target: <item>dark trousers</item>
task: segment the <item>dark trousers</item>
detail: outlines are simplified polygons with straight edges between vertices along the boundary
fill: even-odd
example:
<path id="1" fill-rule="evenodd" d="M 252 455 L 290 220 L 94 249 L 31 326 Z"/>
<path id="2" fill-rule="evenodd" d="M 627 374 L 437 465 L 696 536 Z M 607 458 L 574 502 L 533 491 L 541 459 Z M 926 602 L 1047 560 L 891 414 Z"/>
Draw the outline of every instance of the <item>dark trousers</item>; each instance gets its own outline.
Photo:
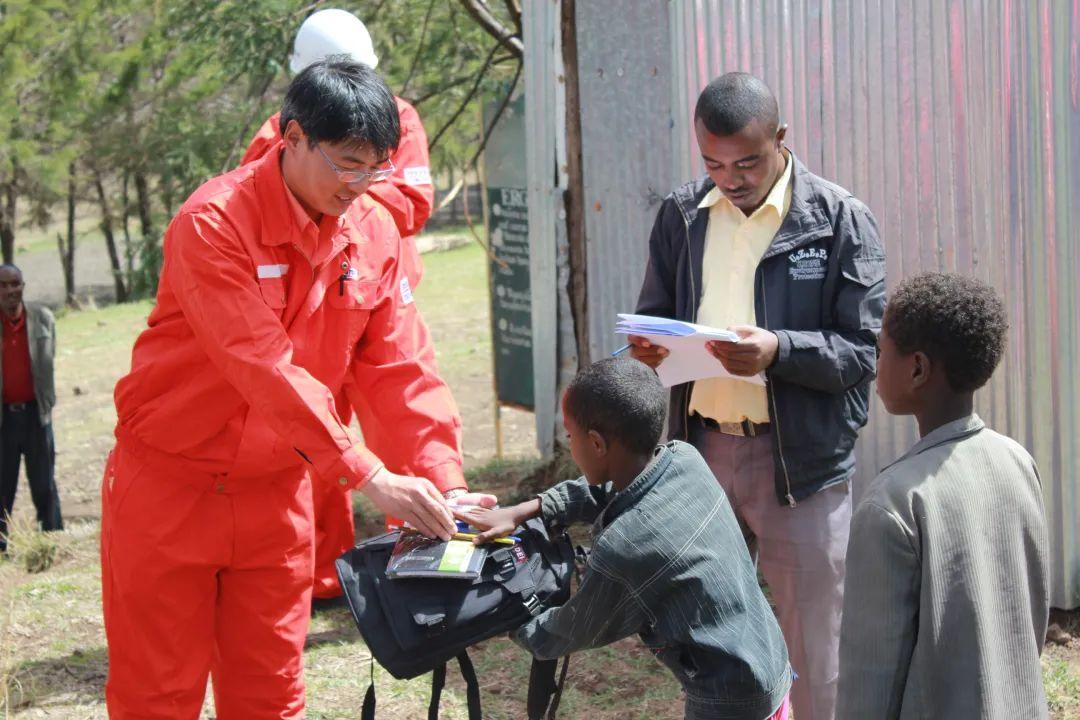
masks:
<path id="1" fill-rule="evenodd" d="M 27 473 L 32 500 L 36 509 L 39 526 L 43 531 L 62 530 L 63 526 L 58 493 L 54 478 L 55 450 L 54 438 L 51 424 L 42 425 L 36 402 L 15 405 L 4 405 L 0 430 L 0 550 L 6 549 L 8 519 L 12 511 L 18 485 L 21 459 L 25 456 Z"/>

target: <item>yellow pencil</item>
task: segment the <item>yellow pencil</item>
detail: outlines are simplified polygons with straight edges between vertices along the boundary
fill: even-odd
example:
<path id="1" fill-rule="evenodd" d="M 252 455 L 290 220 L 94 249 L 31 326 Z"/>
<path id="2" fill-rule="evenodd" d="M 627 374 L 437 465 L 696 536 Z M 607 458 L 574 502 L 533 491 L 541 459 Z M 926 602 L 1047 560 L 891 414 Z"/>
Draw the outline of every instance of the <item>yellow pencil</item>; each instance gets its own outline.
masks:
<path id="1" fill-rule="evenodd" d="M 471 541 L 478 537 L 478 535 L 473 533 L 459 533 L 452 534 L 452 539 L 461 540 L 466 540 Z M 497 537 L 499 538 L 494 538 L 488 541 L 489 542 L 508 545 L 514 545 L 517 541 L 508 537 Z"/>

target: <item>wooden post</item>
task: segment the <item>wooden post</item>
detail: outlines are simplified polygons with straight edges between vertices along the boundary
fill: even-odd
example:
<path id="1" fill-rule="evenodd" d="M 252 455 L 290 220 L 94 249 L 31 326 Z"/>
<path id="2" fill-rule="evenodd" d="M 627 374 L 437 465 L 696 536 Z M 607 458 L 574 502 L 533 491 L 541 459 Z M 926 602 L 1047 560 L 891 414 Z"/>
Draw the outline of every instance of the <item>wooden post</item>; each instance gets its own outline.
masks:
<path id="1" fill-rule="evenodd" d="M 567 290 L 573 323 L 578 363 L 578 368 L 582 369 L 590 364 L 587 293 L 587 250 L 585 224 L 580 99 L 576 29 L 576 0 L 561 0 L 561 35 L 565 85 L 566 141 L 568 185 L 564 195 L 567 228 L 569 277 Z"/>

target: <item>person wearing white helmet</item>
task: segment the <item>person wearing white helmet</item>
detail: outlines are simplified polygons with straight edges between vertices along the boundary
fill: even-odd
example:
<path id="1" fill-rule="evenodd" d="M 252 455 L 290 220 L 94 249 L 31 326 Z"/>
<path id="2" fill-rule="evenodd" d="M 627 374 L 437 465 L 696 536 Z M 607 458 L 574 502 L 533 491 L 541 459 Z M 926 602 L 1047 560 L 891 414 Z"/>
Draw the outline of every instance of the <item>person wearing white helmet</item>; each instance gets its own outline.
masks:
<path id="1" fill-rule="evenodd" d="M 354 14 L 338 9 L 325 9 L 314 13 L 307 18 L 301 26 L 295 39 L 293 52 L 290 57 L 290 69 L 294 74 L 298 74 L 312 63 L 319 61 L 331 54 L 344 54 L 375 69 L 378 62 L 370 35 L 365 25 Z"/>
<path id="2" fill-rule="evenodd" d="M 370 185 L 366 193 L 388 210 L 402 238 L 401 261 L 409 286 L 414 289 L 421 280 L 422 266 L 414 236 L 420 231 L 432 212 L 434 200 L 426 134 L 416 110 L 406 101 L 395 96 L 400 125 L 400 142 L 389 158 L 395 168 L 388 181 Z M 374 69 L 379 63 L 369 32 L 361 20 L 351 13 L 338 9 L 324 9 L 311 14 L 303 23 L 297 33 L 289 63 L 291 72 L 298 74 L 310 65 L 333 55 L 345 55 Z M 313 607 L 339 602 L 343 597 L 334 566 L 335 560 L 355 543 L 355 528 L 350 493 L 333 492 L 318 485 L 313 487 L 316 537 Z M 259 159 L 279 146 L 282 138 L 278 112 L 266 120 L 251 142 L 241 162 L 245 164 Z M 338 409 L 347 423 L 352 411 L 344 398 L 338 398 Z M 396 523 L 396 519 L 387 518 L 388 525 Z M 451 490 L 447 497 L 453 497 L 459 493 Z M 469 498 L 457 500 L 468 504 Z"/>
<path id="3" fill-rule="evenodd" d="M 414 237 L 423 227 L 432 212 L 434 201 L 434 189 L 431 178 L 426 134 L 416 110 L 405 100 L 395 96 L 401 128 L 401 139 L 396 151 L 389 157 L 395 168 L 390 181 L 371 186 L 368 193 L 389 211 L 403 239 L 403 259 L 410 284 L 414 289 L 421 279 L 422 267 Z M 361 20 L 351 13 L 341 9 L 324 9 L 314 13 L 305 20 L 298 31 L 289 60 L 290 69 L 295 75 L 313 63 L 334 55 L 345 55 L 374 69 L 379 63 L 369 32 Z M 281 141 L 279 118 L 281 114 L 276 113 L 265 121 L 252 140 L 241 162 L 245 164 L 261 158 Z"/>

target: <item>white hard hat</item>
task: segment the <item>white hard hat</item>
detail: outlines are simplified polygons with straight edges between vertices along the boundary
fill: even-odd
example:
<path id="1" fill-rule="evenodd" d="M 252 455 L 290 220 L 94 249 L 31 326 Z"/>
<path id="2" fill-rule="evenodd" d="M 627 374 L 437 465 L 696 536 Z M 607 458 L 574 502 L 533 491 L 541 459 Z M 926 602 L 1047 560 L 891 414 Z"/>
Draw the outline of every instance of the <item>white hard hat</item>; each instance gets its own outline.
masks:
<path id="1" fill-rule="evenodd" d="M 298 74 L 310 65 L 333 55 L 349 55 L 353 60 L 367 65 L 374 69 L 378 63 L 371 38 L 364 24 L 354 15 L 341 9 L 324 9 L 311 14 L 302 24 L 295 39 L 293 52 L 290 57 L 290 68 L 294 74 Z"/>

